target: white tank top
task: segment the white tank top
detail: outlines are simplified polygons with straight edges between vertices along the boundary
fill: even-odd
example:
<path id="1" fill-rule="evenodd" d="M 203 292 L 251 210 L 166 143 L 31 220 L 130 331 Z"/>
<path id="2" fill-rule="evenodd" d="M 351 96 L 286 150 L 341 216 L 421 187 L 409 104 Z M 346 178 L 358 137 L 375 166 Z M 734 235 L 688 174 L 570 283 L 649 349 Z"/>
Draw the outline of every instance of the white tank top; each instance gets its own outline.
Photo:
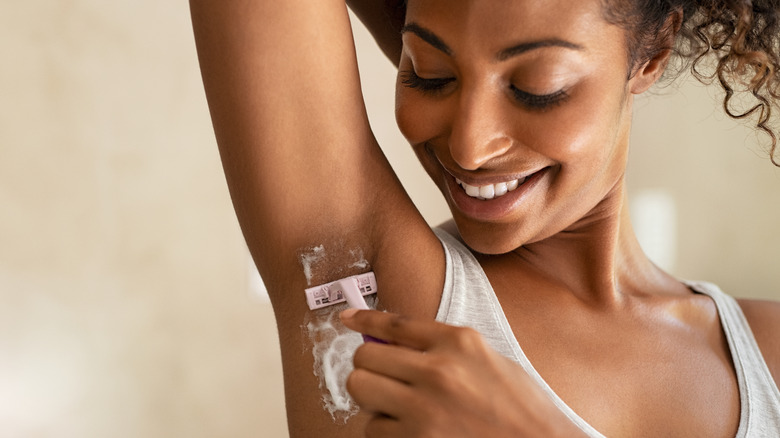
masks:
<path id="1" fill-rule="evenodd" d="M 447 324 L 472 327 L 481 333 L 491 347 L 503 355 L 517 362 L 543 389 L 563 413 L 590 437 L 605 437 L 569 407 L 546 383 L 528 360 L 517 341 L 486 275 L 472 253 L 459 241 L 443 230 L 435 229 L 436 233 L 443 245 L 446 257 L 446 276 L 444 288 L 436 319 Z M 780 392 L 771 375 L 740 307 L 733 298 L 725 294 L 715 285 L 702 282 L 690 282 L 686 284 L 695 291 L 710 296 L 715 302 L 734 363 L 740 392 L 741 412 L 737 438 L 757 437 L 780 438 Z"/>

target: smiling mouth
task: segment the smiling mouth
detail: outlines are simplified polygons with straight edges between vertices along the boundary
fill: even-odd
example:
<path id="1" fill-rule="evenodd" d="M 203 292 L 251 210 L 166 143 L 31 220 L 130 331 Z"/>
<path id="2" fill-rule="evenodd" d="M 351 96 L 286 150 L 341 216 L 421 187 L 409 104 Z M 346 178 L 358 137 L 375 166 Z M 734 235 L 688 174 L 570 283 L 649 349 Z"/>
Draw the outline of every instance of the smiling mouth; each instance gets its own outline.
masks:
<path id="1" fill-rule="evenodd" d="M 462 187 L 468 196 L 481 200 L 491 200 L 503 196 L 516 189 L 526 181 L 529 177 L 524 177 L 522 178 L 500 183 L 481 186 L 472 186 L 456 178 L 455 180 L 458 185 Z"/>

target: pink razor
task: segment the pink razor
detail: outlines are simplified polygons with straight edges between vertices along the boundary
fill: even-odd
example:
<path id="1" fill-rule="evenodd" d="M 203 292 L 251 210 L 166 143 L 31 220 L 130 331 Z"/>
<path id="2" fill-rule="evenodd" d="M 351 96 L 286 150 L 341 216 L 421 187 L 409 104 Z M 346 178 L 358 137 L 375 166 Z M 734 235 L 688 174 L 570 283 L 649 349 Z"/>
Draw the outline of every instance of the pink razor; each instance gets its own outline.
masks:
<path id="1" fill-rule="evenodd" d="M 337 281 L 329 287 L 331 293 L 336 295 L 340 294 L 344 297 L 351 308 L 362 310 L 370 310 L 360 290 L 358 279 L 351 277 Z M 387 342 L 373 337 L 369 335 L 362 334 L 364 342 L 388 343 Z"/>

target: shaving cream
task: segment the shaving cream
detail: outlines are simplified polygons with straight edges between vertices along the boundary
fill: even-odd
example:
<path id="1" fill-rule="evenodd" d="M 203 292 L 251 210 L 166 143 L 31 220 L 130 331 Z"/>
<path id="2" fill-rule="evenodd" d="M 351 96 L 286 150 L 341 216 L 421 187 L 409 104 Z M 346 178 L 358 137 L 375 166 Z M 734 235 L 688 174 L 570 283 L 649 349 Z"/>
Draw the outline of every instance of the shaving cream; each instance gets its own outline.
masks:
<path id="1" fill-rule="evenodd" d="M 331 416 L 334 422 L 344 424 L 353 416 L 359 412 L 359 408 L 348 392 L 346 386 L 347 379 L 353 368 L 353 357 L 356 350 L 363 342 L 361 335 L 347 328 L 340 322 L 339 313 L 348 307 L 344 304 L 339 304 L 327 308 L 309 312 L 302 327 L 310 342 L 310 346 L 314 361 L 313 372 L 317 378 L 322 396 L 322 406 Z M 376 308 L 376 296 L 366 297 L 369 308 Z"/>

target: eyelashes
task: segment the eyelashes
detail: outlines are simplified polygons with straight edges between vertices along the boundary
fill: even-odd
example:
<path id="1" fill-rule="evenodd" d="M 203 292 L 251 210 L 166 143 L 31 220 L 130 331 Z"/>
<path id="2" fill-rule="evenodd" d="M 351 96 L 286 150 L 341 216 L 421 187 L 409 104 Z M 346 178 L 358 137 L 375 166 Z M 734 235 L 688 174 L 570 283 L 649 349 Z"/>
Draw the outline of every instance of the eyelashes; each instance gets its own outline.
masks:
<path id="1" fill-rule="evenodd" d="M 565 90 L 560 90 L 550 94 L 542 95 L 532 94 L 517 88 L 513 85 L 509 85 L 515 99 L 526 108 L 534 110 L 545 110 L 550 109 L 564 102 L 569 96 Z M 429 96 L 438 96 L 444 92 L 446 86 L 454 82 L 455 78 L 424 78 L 419 76 L 412 70 L 400 71 L 400 78 L 401 84 L 409 88 L 416 89 Z"/>
<path id="2" fill-rule="evenodd" d="M 513 86 L 511 86 L 512 91 L 516 99 L 530 108 L 537 109 L 548 109 L 561 104 L 569 97 L 565 90 L 560 90 L 551 94 L 541 95 L 532 94 L 519 89 Z"/>
<path id="3" fill-rule="evenodd" d="M 442 91 L 445 86 L 454 81 L 454 78 L 423 78 L 419 76 L 412 70 L 409 70 L 400 72 L 401 79 L 401 83 L 408 88 L 418 89 L 424 93 L 434 95 Z"/>

